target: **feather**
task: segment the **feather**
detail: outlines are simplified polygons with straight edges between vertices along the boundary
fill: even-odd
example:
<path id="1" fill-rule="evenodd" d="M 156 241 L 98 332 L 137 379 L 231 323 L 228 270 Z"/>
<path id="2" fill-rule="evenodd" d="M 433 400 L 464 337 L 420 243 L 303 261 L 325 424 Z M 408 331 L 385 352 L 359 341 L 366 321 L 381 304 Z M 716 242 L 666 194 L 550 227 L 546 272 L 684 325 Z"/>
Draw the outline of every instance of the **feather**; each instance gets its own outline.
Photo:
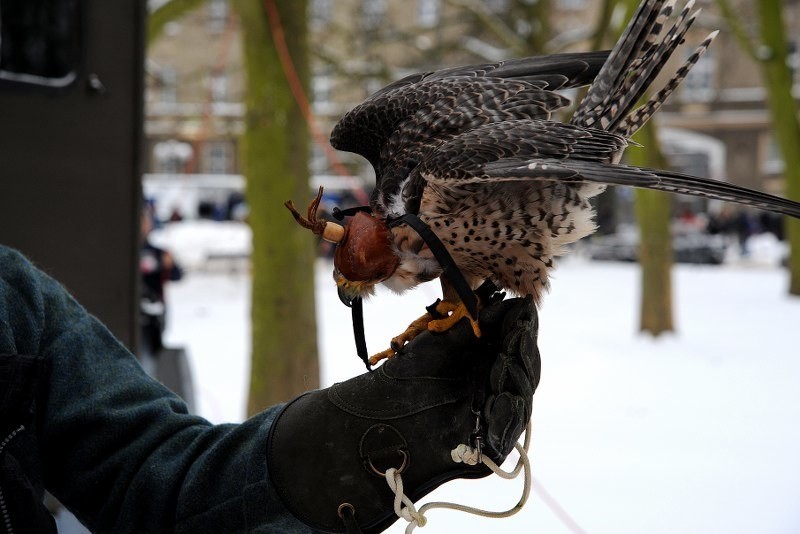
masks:
<path id="1" fill-rule="evenodd" d="M 592 182 L 603 184 L 636 187 L 690 195 L 738 203 L 794 217 L 800 218 L 800 203 L 765 193 L 734 185 L 726 182 L 693 176 L 676 172 L 624 165 L 572 160 L 541 159 L 520 165 L 520 161 L 508 160 L 497 161 L 482 166 L 483 175 L 479 180 L 522 181 L 553 180 L 571 184 Z"/>

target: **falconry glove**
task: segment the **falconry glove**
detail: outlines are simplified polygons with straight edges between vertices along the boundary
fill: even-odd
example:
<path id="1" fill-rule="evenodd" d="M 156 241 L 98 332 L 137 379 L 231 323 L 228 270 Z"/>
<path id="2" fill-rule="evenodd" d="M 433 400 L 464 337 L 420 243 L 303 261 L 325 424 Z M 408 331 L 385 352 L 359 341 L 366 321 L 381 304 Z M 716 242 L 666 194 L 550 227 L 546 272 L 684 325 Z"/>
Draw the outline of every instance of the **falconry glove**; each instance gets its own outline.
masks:
<path id="1" fill-rule="evenodd" d="M 476 339 L 465 320 L 442 334 L 424 332 L 378 369 L 322 390 L 310 392 L 290 402 L 276 418 L 268 442 L 267 461 L 272 482 L 287 508 L 308 527 L 325 532 L 345 532 L 354 521 L 363 532 L 380 532 L 397 519 L 393 507 L 394 496 L 383 476 L 392 467 L 402 473 L 405 493 L 413 502 L 453 478 L 480 478 L 492 473 L 484 464 L 468 465 L 455 461 L 451 452 L 461 444 L 475 448 L 498 464 L 510 453 L 530 419 L 533 394 L 540 377 L 540 358 L 536 342 L 538 319 L 532 298 L 521 299 L 511 299 L 488 306 L 480 313 L 481 339 Z"/>

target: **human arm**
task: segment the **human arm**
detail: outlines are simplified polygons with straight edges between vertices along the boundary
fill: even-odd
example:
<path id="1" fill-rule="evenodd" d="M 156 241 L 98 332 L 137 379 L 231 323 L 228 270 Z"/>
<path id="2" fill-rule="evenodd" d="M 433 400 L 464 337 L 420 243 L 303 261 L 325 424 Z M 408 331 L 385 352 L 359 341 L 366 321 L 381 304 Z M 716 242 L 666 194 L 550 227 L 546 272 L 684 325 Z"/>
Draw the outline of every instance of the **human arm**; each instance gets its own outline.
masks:
<path id="1" fill-rule="evenodd" d="M 0 247 L 0 355 L 7 363 L 25 357 L 41 363 L 32 414 L 24 416 L 25 432 L 16 434 L 7 451 L 26 463 L 26 471 L 37 486 L 39 481 L 94 532 L 303 532 L 310 531 L 286 511 L 268 483 L 265 459 L 267 433 L 279 406 L 268 410 L 240 425 L 213 425 L 200 417 L 188 414 L 184 402 L 145 374 L 134 358 L 101 323 L 87 313 L 59 284 L 41 272 L 16 252 Z"/>

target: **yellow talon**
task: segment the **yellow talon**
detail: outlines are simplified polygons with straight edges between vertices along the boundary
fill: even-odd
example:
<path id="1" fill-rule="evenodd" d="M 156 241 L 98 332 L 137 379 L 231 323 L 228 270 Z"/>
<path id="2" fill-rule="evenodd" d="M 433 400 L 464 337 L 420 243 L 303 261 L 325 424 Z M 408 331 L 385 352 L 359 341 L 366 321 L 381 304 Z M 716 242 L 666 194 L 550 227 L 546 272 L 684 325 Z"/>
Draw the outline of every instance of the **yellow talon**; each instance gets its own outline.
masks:
<path id="1" fill-rule="evenodd" d="M 370 365 L 374 365 L 381 361 L 392 357 L 408 342 L 409 342 L 422 332 L 426 330 L 432 317 L 428 312 L 426 314 L 413 321 L 406 330 L 391 340 L 391 347 L 370 357 L 369 361 Z"/>
<path id="2" fill-rule="evenodd" d="M 464 304 L 460 302 L 456 303 L 447 301 L 443 301 L 436 305 L 436 311 L 441 315 L 447 316 L 445 318 L 433 320 L 428 323 L 428 329 L 434 332 L 440 333 L 450 329 L 459 321 L 465 317 L 469 319 L 474 335 L 481 338 L 481 333 L 478 321 L 471 317 Z"/>
<path id="3" fill-rule="evenodd" d="M 370 365 L 374 366 L 379 362 L 385 359 L 389 359 L 393 357 L 396 353 L 394 349 L 390 348 L 376 354 L 370 357 L 369 360 Z"/>
<path id="4" fill-rule="evenodd" d="M 449 330 L 464 317 L 469 319 L 475 337 L 482 337 L 478 321 L 472 319 L 463 303 L 459 302 L 441 301 L 436 306 L 436 312 L 440 319 L 434 319 L 432 313 L 427 313 L 412 322 L 405 331 L 391 340 L 391 348 L 385 350 L 375 354 L 369 358 L 370 365 L 375 365 L 382 360 L 392 358 L 404 345 L 412 340 L 423 331 L 428 330 L 439 333 Z"/>

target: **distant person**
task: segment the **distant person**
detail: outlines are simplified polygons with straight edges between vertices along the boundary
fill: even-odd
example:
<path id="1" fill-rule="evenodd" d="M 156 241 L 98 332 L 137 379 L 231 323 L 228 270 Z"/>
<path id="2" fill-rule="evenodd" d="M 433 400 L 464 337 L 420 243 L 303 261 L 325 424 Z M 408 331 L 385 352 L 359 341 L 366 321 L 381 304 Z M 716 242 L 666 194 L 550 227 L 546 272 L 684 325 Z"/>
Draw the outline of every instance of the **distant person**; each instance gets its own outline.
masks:
<path id="1" fill-rule="evenodd" d="M 182 271 L 168 251 L 152 244 L 149 238 L 154 226 L 154 213 L 151 206 L 145 205 L 141 215 L 141 243 L 139 265 L 141 277 L 141 294 L 140 311 L 142 351 L 151 356 L 157 356 L 163 345 L 162 336 L 166 323 L 166 304 L 164 296 L 164 287 L 166 282 L 180 280 L 182 276 Z"/>
<path id="2" fill-rule="evenodd" d="M 239 221 L 243 220 L 242 217 L 243 209 L 245 213 L 246 211 L 245 197 L 241 192 L 233 191 L 228 196 L 226 204 L 226 216 L 227 220 Z"/>
<path id="3" fill-rule="evenodd" d="M 168 220 L 171 222 L 179 222 L 183 221 L 184 218 L 179 208 L 175 207 L 172 211 Z"/>
<path id="4" fill-rule="evenodd" d="M 741 255 L 744 257 L 749 255 L 748 244 L 748 240 L 755 232 L 755 222 L 752 216 L 746 211 L 729 205 L 725 205 L 720 212 L 709 220 L 708 231 L 711 235 L 720 234 L 735 238 L 739 245 Z"/>

